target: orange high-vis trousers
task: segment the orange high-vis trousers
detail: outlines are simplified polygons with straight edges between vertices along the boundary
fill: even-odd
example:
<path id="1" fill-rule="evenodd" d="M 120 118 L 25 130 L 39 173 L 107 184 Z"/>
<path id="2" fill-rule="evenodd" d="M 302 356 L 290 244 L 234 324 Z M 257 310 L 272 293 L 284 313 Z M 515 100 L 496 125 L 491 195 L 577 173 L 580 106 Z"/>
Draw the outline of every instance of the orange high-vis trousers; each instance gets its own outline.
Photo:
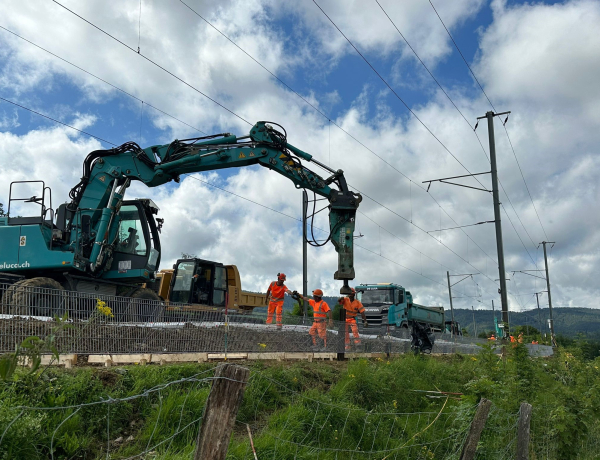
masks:
<path id="1" fill-rule="evenodd" d="M 273 315 L 276 311 L 276 319 L 277 325 L 282 325 L 282 314 L 284 301 L 280 301 L 278 302 L 269 302 L 268 309 L 268 314 L 266 324 L 271 324 L 273 319 Z"/>
<path id="2" fill-rule="evenodd" d="M 350 330 L 351 328 L 354 339 L 354 344 L 357 345 L 361 343 L 358 330 L 357 324 L 355 318 L 346 320 L 345 331 L 345 346 L 349 348 L 350 342 Z"/>
<path id="3" fill-rule="evenodd" d="M 309 331 L 309 333 L 312 337 L 313 345 L 316 345 L 316 335 L 318 335 L 323 341 L 326 347 L 327 335 L 326 323 L 324 319 L 319 321 L 315 321 Z"/>

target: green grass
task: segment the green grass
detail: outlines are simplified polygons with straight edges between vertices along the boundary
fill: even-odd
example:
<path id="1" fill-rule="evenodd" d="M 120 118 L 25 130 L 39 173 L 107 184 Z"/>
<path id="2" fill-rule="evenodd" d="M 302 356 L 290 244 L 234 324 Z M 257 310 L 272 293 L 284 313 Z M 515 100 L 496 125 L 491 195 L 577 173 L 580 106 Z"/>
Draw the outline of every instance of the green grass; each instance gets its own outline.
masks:
<path id="1" fill-rule="evenodd" d="M 393 359 L 360 360 L 341 363 L 278 363 L 250 362 L 251 378 L 247 386 L 228 454 L 231 459 L 252 458 L 246 425 L 250 425 L 259 459 L 383 459 L 388 450 L 392 458 L 458 458 L 462 441 L 480 397 L 491 399 L 494 405 L 482 437 L 479 458 L 509 458 L 514 455 L 517 415 L 521 401 L 527 401 L 533 405 L 531 458 L 581 459 L 596 458 L 600 436 L 600 360 L 584 360 L 573 351 L 561 350 L 555 358 L 531 360 L 521 348 L 510 349 L 506 359 L 502 360 L 485 346 L 477 357 L 457 355 L 441 357 L 404 355 Z M 194 449 L 198 426 L 212 382 L 202 378 L 212 375 L 212 363 L 161 366 L 130 366 L 113 369 L 90 368 L 50 369 L 32 376 L 21 373 L 0 388 L 0 434 L 6 431 L 0 447 L 0 459 L 50 459 L 52 449 L 55 459 L 104 459 L 109 446 L 111 459 L 128 458 L 162 442 L 147 458 L 166 459 L 189 459 Z M 183 379 L 189 379 L 129 401 L 83 406 L 78 405 L 138 395 L 152 388 Z M 418 389 L 464 394 L 457 399 L 432 398 Z M 80 407 L 48 411 L 18 409 L 23 405 L 38 407 Z"/>

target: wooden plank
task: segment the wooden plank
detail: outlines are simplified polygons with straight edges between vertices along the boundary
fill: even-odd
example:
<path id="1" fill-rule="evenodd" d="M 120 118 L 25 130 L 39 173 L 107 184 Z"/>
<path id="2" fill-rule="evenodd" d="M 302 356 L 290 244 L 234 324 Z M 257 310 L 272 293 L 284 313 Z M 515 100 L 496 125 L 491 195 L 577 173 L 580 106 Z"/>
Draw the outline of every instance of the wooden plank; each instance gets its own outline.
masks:
<path id="1" fill-rule="evenodd" d="M 346 358 L 353 359 L 367 358 L 369 359 L 373 357 L 372 355 L 374 354 L 370 353 L 364 353 L 355 352 L 351 353 L 347 353 L 345 354 Z"/>
<path id="2" fill-rule="evenodd" d="M 297 360 L 305 360 L 312 359 L 313 355 L 313 353 L 290 353 L 286 352 L 285 354 L 284 352 L 284 359 Z"/>
<path id="3" fill-rule="evenodd" d="M 488 417 L 491 408 L 492 402 L 484 398 L 482 398 L 479 404 L 473 420 L 466 440 L 459 460 L 474 460 L 480 437 Z"/>
<path id="4" fill-rule="evenodd" d="M 208 359 L 208 353 L 167 353 L 163 354 L 152 354 L 151 363 L 160 363 L 164 361 L 165 363 L 174 362 L 206 362 Z"/>
<path id="5" fill-rule="evenodd" d="M 314 359 L 331 360 L 335 359 L 337 356 L 337 354 L 336 353 L 332 353 L 323 352 L 319 353 L 313 353 Z"/>
<path id="6" fill-rule="evenodd" d="M 194 460 L 225 460 L 230 440 L 233 430 L 238 410 L 241 405 L 244 391 L 250 374 L 249 369 L 240 366 L 229 364 L 220 364 L 217 368 L 208 400 L 206 404 L 202 419 L 202 424 L 198 436 Z"/>
<path id="7" fill-rule="evenodd" d="M 208 357 L 209 360 L 214 359 L 228 359 L 226 360 L 235 359 L 247 359 L 248 354 L 246 353 L 210 353 L 209 352 Z"/>
<path id="8" fill-rule="evenodd" d="M 41 355 L 41 366 L 47 366 L 51 364 L 54 365 L 64 365 L 67 367 L 71 367 L 72 365 L 77 363 L 77 354 L 64 354 L 60 355 L 58 360 L 54 359 L 54 355 Z"/>
<path id="9" fill-rule="evenodd" d="M 522 402 L 520 408 L 518 427 L 517 448 L 516 460 L 528 460 L 529 458 L 530 423 L 532 412 L 532 405 L 525 402 Z"/>
<path id="10" fill-rule="evenodd" d="M 97 363 L 106 363 L 107 360 L 111 361 L 112 364 L 134 364 L 142 362 L 142 359 L 149 363 L 152 359 L 152 354 L 106 354 L 102 355 L 89 355 L 88 359 L 88 363 L 92 364 Z"/>
<path id="11" fill-rule="evenodd" d="M 247 359 L 250 360 L 276 360 L 280 361 L 285 358 L 285 353 L 281 352 L 268 352 L 264 353 L 248 353 L 247 355 Z"/>

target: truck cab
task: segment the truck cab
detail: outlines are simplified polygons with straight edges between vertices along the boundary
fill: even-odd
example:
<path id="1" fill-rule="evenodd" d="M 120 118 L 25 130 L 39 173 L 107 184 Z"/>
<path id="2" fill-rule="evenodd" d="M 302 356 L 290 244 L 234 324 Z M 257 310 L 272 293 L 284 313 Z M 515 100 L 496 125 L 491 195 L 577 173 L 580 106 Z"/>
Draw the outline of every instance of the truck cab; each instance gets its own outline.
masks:
<path id="1" fill-rule="evenodd" d="M 362 284 L 355 287 L 357 299 L 363 304 L 368 323 L 376 327 L 408 328 L 411 321 L 415 321 L 421 324 L 426 325 L 435 331 L 444 331 L 446 327 L 444 319 L 444 308 L 423 306 L 413 303 L 412 294 L 399 284 L 389 283 L 379 283 L 375 284 Z"/>

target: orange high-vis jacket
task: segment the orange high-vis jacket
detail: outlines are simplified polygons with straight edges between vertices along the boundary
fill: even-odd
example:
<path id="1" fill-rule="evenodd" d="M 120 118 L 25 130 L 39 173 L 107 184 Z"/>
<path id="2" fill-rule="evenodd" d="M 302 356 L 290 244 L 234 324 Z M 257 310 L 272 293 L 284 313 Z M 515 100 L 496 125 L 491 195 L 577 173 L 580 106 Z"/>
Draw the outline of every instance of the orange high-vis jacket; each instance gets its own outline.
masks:
<path id="1" fill-rule="evenodd" d="M 327 317 L 326 313 L 330 311 L 330 309 L 328 305 L 325 301 L 321 300 L 318 304 L 314 299 L 310 299 L 309 304 L 312 308 L 314 313 L 313 316 L 316 321 L 320 321 Z"/>
<path id="2" fill-rule="evenodd" d="M 346 320 L 355 320 L 358 313 L 364 312 L 364 307 L 360 301 L 356 299 L 354 301 L 350 301 L 349 297 L 344 297 L 342 301 L 343 306 L 346 311 Z"/>
<path id="3" fill-rule="evenodd" d="M 268 291 L 270 291 L 271 295 L 270 301 L 273 302 L 279 302 L 284 301 L 284 295 L 289 289 L 284 285 L 280 285 L 282 286 L 277 285 L 277 281 L 276 283 L 275 281 L 270 284 Z"/>

